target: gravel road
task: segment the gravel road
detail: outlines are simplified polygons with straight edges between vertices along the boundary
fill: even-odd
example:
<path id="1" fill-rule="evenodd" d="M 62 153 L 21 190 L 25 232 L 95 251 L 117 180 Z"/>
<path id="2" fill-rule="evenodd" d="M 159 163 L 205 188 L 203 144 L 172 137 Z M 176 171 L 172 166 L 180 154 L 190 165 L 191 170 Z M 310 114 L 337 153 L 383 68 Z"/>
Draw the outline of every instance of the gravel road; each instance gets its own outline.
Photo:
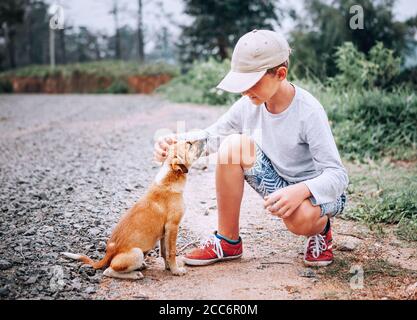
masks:
<path id="1" fill-rule="evenodd" d="M 0 298 L 60 298 L 89 298 L 96 292 L 101 276 L 92 269 L 64 259 L 58 254 L 63 251 L 83 252 L 95 259 L 102 257 L 106 240 L 120 215 L 141 196 L 159 169 L 151 160 L 155 133 L 163 127 L 174 131 L 180 118 L 187 129 L 201 127 L 215 119 L 221 110 L 213 108 L 192 108 L 185 106 L 174 106 L 154 96 L 136 95 L 117 96 L 107 95 L 2 95 L 0 101 Z M 183 231 L 179 240 L 179 245 L 188 242 Z"/>

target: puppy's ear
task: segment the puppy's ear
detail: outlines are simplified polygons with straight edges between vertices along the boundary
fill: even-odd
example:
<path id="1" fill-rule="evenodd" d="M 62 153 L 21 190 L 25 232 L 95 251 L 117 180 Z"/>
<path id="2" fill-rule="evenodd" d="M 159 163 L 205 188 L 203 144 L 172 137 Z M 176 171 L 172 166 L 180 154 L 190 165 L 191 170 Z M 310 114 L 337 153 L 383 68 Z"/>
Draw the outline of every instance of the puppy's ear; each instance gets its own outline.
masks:
<path id="1" fill-rule="evenodd" d="M 178 158 L 174 158 L 172 161 L 171 165 L 173 170 L 177 172 L 188 173 L 188 169 L 187 168 L 184 164 L 180 163 L 180 160 Z"/>

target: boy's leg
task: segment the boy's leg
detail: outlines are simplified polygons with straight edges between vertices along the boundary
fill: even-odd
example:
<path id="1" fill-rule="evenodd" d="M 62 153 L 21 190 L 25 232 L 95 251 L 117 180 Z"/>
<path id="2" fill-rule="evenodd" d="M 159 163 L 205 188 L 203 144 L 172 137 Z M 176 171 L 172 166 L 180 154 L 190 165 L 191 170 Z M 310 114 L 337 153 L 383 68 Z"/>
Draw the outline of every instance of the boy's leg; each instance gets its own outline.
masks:
<path id="1" fill-rule="evenodd" d="M 283 219 L 284 222 L 289 230 L 298 235 L 304 235 L 308 237 L 305 247 L 304 256 L 304 263 L 308 266 L 326 266 L 333 262 L 332 239 L 332 234 L 330 222 L 330 216 L 335 216 L 342 213 L 346 202 L 346 197 L 344 193 L 334 202 L 323 204 L 319 206 L 313 206 L 309 199 L 305 200 L 293 213 L 290 217 Z"/>
<path id="2" fill-rule="evenodd" d="M 254 143 L 248 136 L 235 134 L 226 138 L 220 147 L 218 153 L 218 162 L 216 168 L 216 187 L 218 214 L 218 232 L 227 238 L 233 240 L 239 240 L 239 219 L 240 209 L 244 188 L 244 175 L 243 170 L 248 169 L 254 164 L 255 158 L 255 148 Z"/>
<path id="3" fill-rule="evenodd" d="M 343 194 L 336 202 L 324 204 L 315 207 L 310 199 L 305 199 L 297 209 L 293 213 L 291 216 L 283 220 L 288 229 L 295 234 L 307 236 L 304 261 L 306 265 L 322 266 L 330 264 L 333 260 L 332 245 L 332 238 L 329 216 L 334 216 L 342 212 L 346 198 Z M 277 173 L 269 159 L 257 145 L 256 148 L 257 158 L 254 165 L 251 169 L 244 172 L 245 178 L 249 185 L 263 197 L 281 188 L 287 187 L 290 183 L 286 181 Z"/>
<path id="4" fill-rule="evenodd" d="M 242 242 L 239 236 L 239 216 L 244 187 L 244 176 L 243 171 L 250 168 L 254 163 L 256 158 L 255 151 L 255 146 L 248 136 L 244 135 L 231 135 L 224 140 L 219 149 L 218 154 L 218 162 L 216 168 L 216 187 L 218 210 L 218 232 L 210 236 L 202 246 L 191 251 L 185 255 L 184 262 L 189 265 L 207 265 L 219 261 L 239 258 L 242 254 Z"/>
<path id="5" fill-rule="evenodd" d="M 313 206 L 310 200 L 306 198 L 301 204 L 288 218 L 283 219 L 283 221 L 287 227 L 289 231 L 293 233 L 298 235 L 311 236 L 321 233 L 325 228 L 328 221 L 328 216 L 321 216 L 321 206 Z"/>

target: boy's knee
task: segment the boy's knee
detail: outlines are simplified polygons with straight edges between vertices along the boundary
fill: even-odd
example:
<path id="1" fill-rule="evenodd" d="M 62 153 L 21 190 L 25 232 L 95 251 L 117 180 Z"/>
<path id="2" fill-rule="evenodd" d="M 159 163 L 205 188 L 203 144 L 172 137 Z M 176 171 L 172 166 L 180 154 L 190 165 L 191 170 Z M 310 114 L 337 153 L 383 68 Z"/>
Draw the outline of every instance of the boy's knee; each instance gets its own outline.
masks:
<path id="1" fill-rule="evenodd" d="M 225 138 L 220 147 L 218 152 L 218 156 L 219 164 L 240 164 L 241 166 L 246 168 L 252 166 L 255 160 L 255 144 L 247 135 L 243 134 L 232 134 Z"/>
<path id="2" fill-rule="evenodd" d="M 283 220 L 287 227 L 291 232 L 295 234 L 300 235 L 310 236 L 314 234 L 314 229 L 318 219 L 320 218 L 320 214 L 317 212 L 317 208 L 313 207 L 308 199 L 305 199 L 301 204 L 289 217 Z"/>

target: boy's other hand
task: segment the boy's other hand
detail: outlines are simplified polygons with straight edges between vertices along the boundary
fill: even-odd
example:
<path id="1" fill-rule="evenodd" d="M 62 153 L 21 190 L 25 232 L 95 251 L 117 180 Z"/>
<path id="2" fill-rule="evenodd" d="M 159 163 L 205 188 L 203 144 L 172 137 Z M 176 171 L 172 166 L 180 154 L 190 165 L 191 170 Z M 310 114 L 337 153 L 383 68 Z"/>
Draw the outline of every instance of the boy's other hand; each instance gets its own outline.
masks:
<path id="1" fill-rule="evenodd" d="M 165 136 L 167 137 L 162 137 L 158 139 L 154 145 L 154 160 L 157 162 L 164 162 L 168 154 L 168 149 L 170 145 L 176 143 L 177 141 L 175 137 L 173 136 Z"/>
<path id="2" fill-rule="evenodd" d="M 278 216 L 282 218 L 288 218 L 303 201 L 311 195 L 311 193 L 306 184 L 302 183 L 296 183 L 298 184 L 291 185 L 278 190 L 272 193 L 264 198 L 264 207 L 273 215 Z"/>

